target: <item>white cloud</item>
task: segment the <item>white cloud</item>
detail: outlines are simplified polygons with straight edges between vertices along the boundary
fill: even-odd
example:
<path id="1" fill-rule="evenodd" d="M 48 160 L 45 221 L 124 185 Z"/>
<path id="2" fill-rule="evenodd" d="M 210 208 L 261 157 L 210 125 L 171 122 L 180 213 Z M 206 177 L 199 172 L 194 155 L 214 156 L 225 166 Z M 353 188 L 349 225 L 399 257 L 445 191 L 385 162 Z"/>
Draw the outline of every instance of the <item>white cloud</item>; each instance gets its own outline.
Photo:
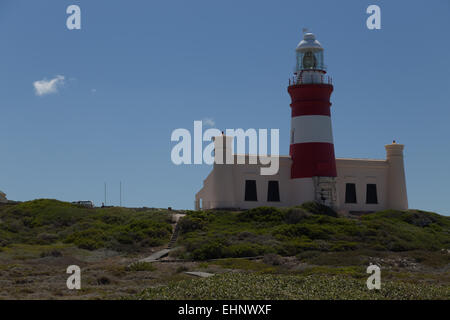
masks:
<path id="1" fill-rule="evenodd" d="M 211 127 L 214 127 L 215 125 L 215 121 L 211 118 L 205 118 L 201 121 L 203 121 L 203 125 Z"/>
<path id="2" fill-rule="evenodd" d="M 33 84 L 35 91 L 36 95 L 41 96 L 49 94 L 57 93 L 60 86 L 64 84 L 65 77 L 61 75 L 59 75 L 54 78 L 50 80 L 42 79 L 44 80 L 35 81 Z"/>

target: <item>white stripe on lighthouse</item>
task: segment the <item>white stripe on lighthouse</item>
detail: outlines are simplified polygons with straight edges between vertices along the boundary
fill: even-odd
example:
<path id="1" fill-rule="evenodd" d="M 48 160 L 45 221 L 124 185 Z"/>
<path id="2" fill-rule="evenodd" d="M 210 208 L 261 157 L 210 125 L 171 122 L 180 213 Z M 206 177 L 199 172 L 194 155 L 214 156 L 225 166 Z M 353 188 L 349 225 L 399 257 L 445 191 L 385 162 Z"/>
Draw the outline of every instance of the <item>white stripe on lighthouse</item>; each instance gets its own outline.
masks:
<path id="1" fill-rule="evenodd" d="M 308 115 L 306 116 L 301 116 L 295 117 L 291 119 L 291 144 L 316 142 L 329 143 L 333 144 L 332 128 L 331 123 L 331 117 L 327 116 L 317 115 Z"/>

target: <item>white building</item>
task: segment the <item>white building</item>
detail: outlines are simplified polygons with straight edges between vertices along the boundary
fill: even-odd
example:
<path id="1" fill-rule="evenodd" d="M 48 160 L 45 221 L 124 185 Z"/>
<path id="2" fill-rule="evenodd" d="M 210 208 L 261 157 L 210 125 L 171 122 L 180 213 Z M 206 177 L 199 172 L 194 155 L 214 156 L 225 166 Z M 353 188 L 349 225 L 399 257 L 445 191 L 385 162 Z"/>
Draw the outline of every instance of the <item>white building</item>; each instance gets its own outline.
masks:
<path id="1" fill-rule="evenodd" d="M 279 156 L 279 170 L 277 175 L 260 175 L 260 169 L 265 162 L 260 159 L 254 162 L 248 161 L 254 155 L 234 155 L 232 149 L 234 137 L 225 136 L 215 137 L 215 150 L 223 149 L 219 154 L 230 157 L 235 161 L 215 161 L 212 171 L 204 181 L 203 188 L 195 195 L 195 209 L 218 209 L 223 208 L 246 209 L 262 206 L 294 206 L 309 201 L 317 201 L 343 212 L 368 212 L 386 209 L 408 209 L 403 156 L 404 146 L 394 142 L 386 146 L 386 159 L 379 160 L 335 158 L 331 121 L 330 98 L 333 88 L 331 80 L 326 74 L 323 56 L 323 48 L 312 33 L 306 33 L 296 49 L 297 55 L 296 71 L 288 89 L 292 102 L 290 156 Z M 238 158 L 245 158 L 244 164 L 238 164 Z"/>

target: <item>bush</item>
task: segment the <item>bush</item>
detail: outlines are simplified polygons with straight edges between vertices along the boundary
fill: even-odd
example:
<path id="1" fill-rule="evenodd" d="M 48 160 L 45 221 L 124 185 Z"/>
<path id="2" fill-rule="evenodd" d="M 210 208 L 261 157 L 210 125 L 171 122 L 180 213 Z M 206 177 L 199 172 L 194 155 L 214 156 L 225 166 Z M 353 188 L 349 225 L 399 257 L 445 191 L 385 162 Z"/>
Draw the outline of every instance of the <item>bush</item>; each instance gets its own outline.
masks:
<path id="1" fill-rule="evenodd" d="M 41 258 L 48 257 L 61 257 L 62 255 L 61 251 L 54 249 L 52 250 L 50 250 L 41 252 L 40 256 Z"/>
<path id="2" fill-rule="evenodd" d="M 169 241 L 172 231 L 168 216 L 165 211 L 152 209 L 104 208 L 89 209 L 63 202 L 54 200 L 41 199 L 8 206 L 0 206 L 0 247 L 12 244 L 52 245 L 61 241 L 68 244 L 74 244 L 81 248 L 91 250 L 115 247 L 126 252 L 139 251 L 146 246 L 157 246 Z"/>
<path id="3" fill-rule="evenodd" d="M 253 243 L 247 243 L 243 242 L 245 243 L 239 243 L 231 245 L 227 247 L 223 250 L 223 255 L 220 257 L 232 257 L 236 258 L 245 257 L 252 257 L 261 255 L 270 251 L 270 248 L 257 244 Z"/>
<path id="4" fill-rule="evenodd" d="M 437 250 L 450 248 L 450 218 L 426 212 L 388 210 L 381 212 L 363 215 L 356 220 L 338 216 L 331 208 L 312 202 L 293 208 L 284 208 L 262 207 L 241 212 L 225 211 L 192 212 L 187 216 L 191 221 L 187 232 L 181 235 L 180 240 L 186 251 L 181 253 L 180 257 L 197 259 L 201 260 L 230 257 L 256 256 L 274 253 L 284 256 L 296 255 L 305 251 L 332 252 L 341 252 L 365 249 L 383 251 Z M 195 229 L 192 222 L 198 222 L 202 227 Z"/>
<path id="5" fill-rule="evenodd" d="M 224 256 L 224 246 L 222 242 L 217 240 L 215 241 L 211 241 L 204 244 L 199 248 L 194 250 L 192 253 L 193 258 L 197 260 L 206 260 L 211 259 L 220 258 Z"/>
<path id="6" fill-rule="evenodd" d="M 331 208 L 327 206 L 314 201 L 310 202 L 307 202 L 302 204 L 300 207 L 309 212 L 313 214 L 317 214 L 329 216 L 334 217 L 338 217 L 338 214 Z"/>
<path id="7" fill-rule="evenodd" d="M 405 221 L 416 226 L 421 227 L 427 227 L 431 225 L 432 224 L 437 222 L 437 220 L 432 214 L 424 212 L 416 212 L 412 213 L 406 215 Z"/>
<path id="8" fill-rule="evenodd" d="M 284 219 L 286 223 L 291 224 L 295 224 L 311 215 L 303 209 L 301 208 L 291 208 L 287 210 L 287 211 Z"/>
<path id="9" fill-rule="evenodd" d="M 347 251 L 354 250 L 358 248 L 358 243 L 354 242 L 342 241 L 337 241 L 336 243 L 331 246 L 331 251 Z"/>
<path id="10" fill-rule="evenodd" d="M 266 254 L 263 258 L 263 262 L 266 264 L 270 265 L 277 266 L 281 265 L 283 262 L 283 258 L 280 256 L 276 254 Z"/>
<path id="11" fill-rule="evenodd" d="M 57 241 L 59 237 L 57 236 L 59 235 L 48 233 L 42 233 L 37 236 L 37 243 L 42 245 L 51 244 Z"/>
<path id="12" fill-rule="evenodd" d="M 88 250 L 92 251 L 104 247 L 104 243 L 100 241 L 97 241 L 92 239 L 88 239 L 80 238 L 75 241 L 75 243 L 79 248 Z"/>
<path id="13" fill-rule="evenodd" d="M 180 222 L 179 221 L 180 231 L 183 234 L 204 229 L 206 223 L 202 218 L 193 216 L 188 216 L 183 218 L 182 218 Z"/>
<path id="14" fill-rule="evenodd" d="M 242 212 L 239 216 L 240 221 L 252 222 L 280 222 L 284 219 L 284 215 L 282 210 L 272 207 L 260 207 L 248 210 Z"/>

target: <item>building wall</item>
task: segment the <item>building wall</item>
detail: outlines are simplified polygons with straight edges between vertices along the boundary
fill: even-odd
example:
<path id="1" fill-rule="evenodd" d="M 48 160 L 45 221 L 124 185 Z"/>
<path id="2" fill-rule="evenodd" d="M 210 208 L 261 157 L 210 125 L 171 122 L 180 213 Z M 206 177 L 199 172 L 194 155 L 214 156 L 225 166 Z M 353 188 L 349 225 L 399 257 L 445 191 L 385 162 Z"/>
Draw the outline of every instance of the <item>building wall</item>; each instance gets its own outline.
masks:
<path id="1" fill-rule="evenodd" d="M 0 191 L 0 203 L 6 203 L 8 201 L 6 197 L 6 194 Z"/>
<path id="2" fill-rule="evenodd" d="M 215 164 L 211 173 L 204 181 L 204 186 L 196 195 L 196 208 L 208 209 L 219 208 L 234 208 L 247 209 L 260 206 L 286 206 L 291 205 L 292 192 L 290 176 L 291 160 L 288 156 L 279 158 L 279 170 L 277 175 L 264 176 L 260 174 L 261 163 L 249 164 L 249 155 L 242 156 L 234 155 L 234 164 Z M 279 181 L 280 202 L 267 202 L 268 185 L 269 181 Z M 255 180 L 257 187 L 257 197 L 258 201 L 245 201 L 245 180 Z M 245 164 L 238 164 L 238 157 L 241 161 L 245 161 Z"/>
<path id="3" fill-rule="evenodd" d="M 388 164 L 386 160 L 349 159 L 336 159 L 337 171 L 338 175 L 337 182 L 338 201 L 339 205 L 338 210 L 348 212 L 355 211 L 359 212 L 364 211 L 378 211 L 387 208 L 387 190 L 386 183 L 388 168 Z M 345 199 L 346 187 L 346 183 L 354 183 L 356 187 L 356 203 L 346 203 Z M 366 203 L 367 195 L 367 184 L 375 184 L 376 186 L 378 204 L 370 204 Z"/>
<path id="4" fill-rule="evenodd" d="M 265 176 L 260 174 L 261 163 L 249 164 L 251 156 L 240 156 L 234 155 L 234 164 L 215 164 L 213 169 L 209 176 L 205 179 L 203 188 L 196 195 L 196 209 L 213 209 L 224 208 L 247 209 L 262 206 L 284 207 L 299 205 L 305 202 L 315 200 L 313 179 L 290 179 L 292 159 L 288 156 L 279 157 L 279 171 L 277 175 Z M 406 185 L 402 153 L 403 145 L 392 144 L 386 146 L 388 156 L 386 160 L 358 159 L 336 159 L 337 174 L 336 183 L 337 199 L 336 210 L 344 212 L 370 212 L 388 209 L 408 209 L 406 190 Z M 278 181 L 280 198 L 279 202 L 267 202 L 268 187 L 269 181 Z M 246 180 L 256 180 L 257 201 L 245 201 L 245 190 Z M 356 193 L 356 203 L 346 203 L 346 184 L 354 184 Z M 376 203 L 367 203 L 367 192 L 368 184 L 376 185 Z M 245 160 L 245 164 L 237 164 L 239 156 L 241 160 Z"/>
<path id="5" fill-rule="evenodd" d="M 261 165 L 259 164 L 252 165 L 248 164 L 240 164 L 233 166 L 233 178 L 235 194 L 235 208 L 247 209 L 260 206 L 279 206 L 286 205 L 291 202 L 290 173 L 291 161 L 290 157 L 279 157 L 280 161 L 278 174 L 276 175 L 265 176 L 260 174 Z M 245 180 L 255 180 L 257 188 L 257 197 L 258 201 L 245 201 Z M 268 202 L 267 199 L 268 185 L 269 181 L 278 181 L 279 185 L 280 202 Z M 246 157 L 246 163 L 248 163 L 248 157 Z"/>

